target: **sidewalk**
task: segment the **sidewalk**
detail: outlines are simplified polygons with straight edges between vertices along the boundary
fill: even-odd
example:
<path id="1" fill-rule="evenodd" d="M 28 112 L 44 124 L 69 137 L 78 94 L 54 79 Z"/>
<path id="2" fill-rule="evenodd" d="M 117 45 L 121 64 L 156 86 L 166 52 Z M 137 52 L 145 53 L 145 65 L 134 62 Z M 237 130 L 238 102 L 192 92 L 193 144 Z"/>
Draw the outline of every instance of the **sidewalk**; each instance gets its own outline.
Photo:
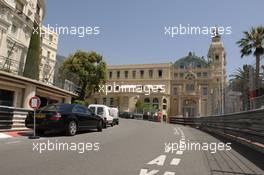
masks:
<path id="1" fill-rule="evenodd" d="M 25 136 L 29 136 L 31 132 L 32 131 L 14 131 L 10 132 L 6 132 L 0 133 L 0 139 L 3 139 L 16 137 Z"/>

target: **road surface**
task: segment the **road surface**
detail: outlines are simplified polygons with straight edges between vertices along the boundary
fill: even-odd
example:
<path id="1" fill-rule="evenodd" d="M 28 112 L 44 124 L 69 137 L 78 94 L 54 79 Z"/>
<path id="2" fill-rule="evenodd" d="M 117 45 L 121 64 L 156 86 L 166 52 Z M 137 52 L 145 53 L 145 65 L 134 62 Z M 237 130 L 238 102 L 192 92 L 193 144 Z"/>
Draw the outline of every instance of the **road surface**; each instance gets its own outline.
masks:
<path id="1" fill-rule="evenodd" d="M 102 132 L 89 131 L 81 133 L 73 137 L 69 137 L 55 134 L 49 134 L 44 136 L 39 140 L 30 140 L 26 137 L 9 138 L 0 140 L 0 174 L 7 175 L 46 175 L 50 174 L 55 175 L 175 175 L 201 175 L 242 174 L 247 175 L 260 174 L 264 174 L 262 163 L 264 162 L 264 156 L 248 149 L 231 143 L 232 150 L 222 150 L 212 154 L 212 150 L 205 151 L 199 150 L 190 150 L 176 151 L 175 147 L 169 147 L 174 143 L 181 141 L 204 144 L 217 143 L 227 144 L 212 136 L 197 129 L 183 126 L 137 120 L 121 119 L 120 125 L 108 128 Z M 58 146 L 60 143 L 68 145 L 62 148 Z M 48 144 L 52 145 L 48 151 Z M 56 149 L 56 143 L 58 148 Z"/>

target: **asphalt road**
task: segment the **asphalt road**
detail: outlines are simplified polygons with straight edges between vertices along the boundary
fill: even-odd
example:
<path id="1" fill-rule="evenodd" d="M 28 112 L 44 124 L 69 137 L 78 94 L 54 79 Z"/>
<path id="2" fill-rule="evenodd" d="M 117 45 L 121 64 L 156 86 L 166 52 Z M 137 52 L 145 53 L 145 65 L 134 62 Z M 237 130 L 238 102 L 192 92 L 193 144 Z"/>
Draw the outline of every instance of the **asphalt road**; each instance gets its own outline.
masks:
<path id="1" fill-rule="evenodd" d="M 193 128 L 176 125 L 157 123 L 146 121 L 121 119 L 119 126 L 112 127 L 108 128 L 102 132 L 93 132 L 93 131 L 81 133 L 73 137 L 62 136 L 55 134 L 51 134 L 44 136 L 39 140 L 30 140 L 25 137 L 20 137 L 0 140 L 0 174 L 7 175 L 108 175 L 183 175 L 238 174 L 250 175 L 257 174 L 264 174 L 262 163 L 264 159 L 262 155 L 248 149 L 231 143 L 232 150 L 219 151 L 211 154 L 212 150 L 208 151 L 191 150 L 177 151 L 165 146 L 171 146 L 170 143 L 179 143 L 180 140 L 186 143 L 220 143 L 224 142 L 210 135 Z M 58 150 L 60 143 L 67 145 L 64 150 Z M 43 150 L 45 145 L 47 149 L 48 144 L 54 143 L 54 147 L 50 146 L 50 150 Z M 40 144 L 43 149 L 40 154 Z M 57 150 L 51 150 L 56 148 L 57 143 Z M 86 147 L 83 149 L 84 143 Z"/>

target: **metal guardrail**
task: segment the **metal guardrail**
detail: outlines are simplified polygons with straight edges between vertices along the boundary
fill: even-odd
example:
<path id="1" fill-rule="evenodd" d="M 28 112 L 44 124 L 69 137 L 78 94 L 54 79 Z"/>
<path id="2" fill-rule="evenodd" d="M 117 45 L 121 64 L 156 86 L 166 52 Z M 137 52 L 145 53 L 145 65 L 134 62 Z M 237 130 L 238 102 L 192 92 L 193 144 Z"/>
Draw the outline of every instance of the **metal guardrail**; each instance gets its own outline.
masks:
<path id="1" fill-rule="evenodd" d="M 31 110 L 20 108 L 10 107 L 4 106 L 0 106 L 0 132 L 3 131 L 20 130 L 25 130 L 25 119 L 29 111 L 31 111 Z"/>
<path id="2" fill-rule="evenodd" d="M 256 110 L 239 113 L 228 114 L 220 116 L 215 116 L 196 118 L 184 118 L 170 117 L 169 122 L 175 124 L 192 125 L 190 126 L 196 127 L 202 130 L 223 136 L 243 144 L 263 153 L 264 153 L 264 109 Z"/>
<path id="3" fill-rule="evenodd" d="M 194 120 L 194 118 L 189 118 L 175 117 L 169 117 L 169 123 L 175 124 L 190 125 L 195 125 Z"/>

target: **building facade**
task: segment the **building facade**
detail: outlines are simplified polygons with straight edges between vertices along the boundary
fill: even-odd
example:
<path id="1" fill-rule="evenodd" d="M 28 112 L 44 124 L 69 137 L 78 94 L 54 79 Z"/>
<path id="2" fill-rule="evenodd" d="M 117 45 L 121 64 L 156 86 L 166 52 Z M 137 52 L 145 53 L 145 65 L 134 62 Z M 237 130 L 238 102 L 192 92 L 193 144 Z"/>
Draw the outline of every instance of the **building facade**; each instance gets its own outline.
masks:
<path id="1" fill-rule="evenodd" d="M 110 106 L 117 106 L 123 111 L 135 112 L 135 105 L 137 102 L 139 100 L 145 103 L 152 105 L 157 109 L 162 110 L 166 115 L 169 110 L 170 78 L 170 71 L 171 63 L 163 63 L 161 64 L 152 64 L 118 65 L 108 66 L 107 83 L 105 87 L 105 91 L 109 93 L 101 92 L 94 94 L 92 103 L 104 104 Z"/>
<path id="2" fill-rule="evenodd" d="M 0 63 L 1 69 L 8 69 L 11 73 L 22 74 L 23 72 L 24 66 L 30 41 L 31 35 L 33 30 L 34 20 L 40 24 L 44 16 L 45 12 L 45 4 L 44 0 L 1 0 L 0 3 Z"/>
<path id="3" fill-rule="evenodd" d="M 224 113 L 224 90 L 226 86 L 226 53 L 220 36 L 215 36 L 212 41 L 208 51 L 207 59 L 197 56 L 191 52 L 186 56 L 172 63 L 150 64 L 124 65 L 120 65 L 108 66 L 108 75 L 105 89 L 111 91 L 108 94 L 100 92 L 94 94 L 92 103 L 105 104 L 109 106 L 117 106 L 122 111 L 126 111 L 135 112 L 135 103 L 139 100 L 145 103 L 153 105 L 157 110 L 161 110 L 165 116 L 192 117 L 199 117 Z M 147 95 L 143 93 L 133 92 L 112 92 L 116 87 L 113 86 L 114 83 L 120 85 L 141 85 L 143 89 L 147 85 L 164 85 L 165 89 L 164 91 L 160 90 L 156 93 L 151 93 Z M 112 89 L 108 85 L 112 85 Z"/>
<path id="4" fill-rule="evenodd" d="M 44 26 L 42 26 L 41 31 L 41 60 L 40 67 L 39 80 L 46 83 L 51 84 L 55 83 L 54 82 L 54 77 L 55 69 L 56 59 L 58 44 L 58 34 L 50 30 Z"/>

